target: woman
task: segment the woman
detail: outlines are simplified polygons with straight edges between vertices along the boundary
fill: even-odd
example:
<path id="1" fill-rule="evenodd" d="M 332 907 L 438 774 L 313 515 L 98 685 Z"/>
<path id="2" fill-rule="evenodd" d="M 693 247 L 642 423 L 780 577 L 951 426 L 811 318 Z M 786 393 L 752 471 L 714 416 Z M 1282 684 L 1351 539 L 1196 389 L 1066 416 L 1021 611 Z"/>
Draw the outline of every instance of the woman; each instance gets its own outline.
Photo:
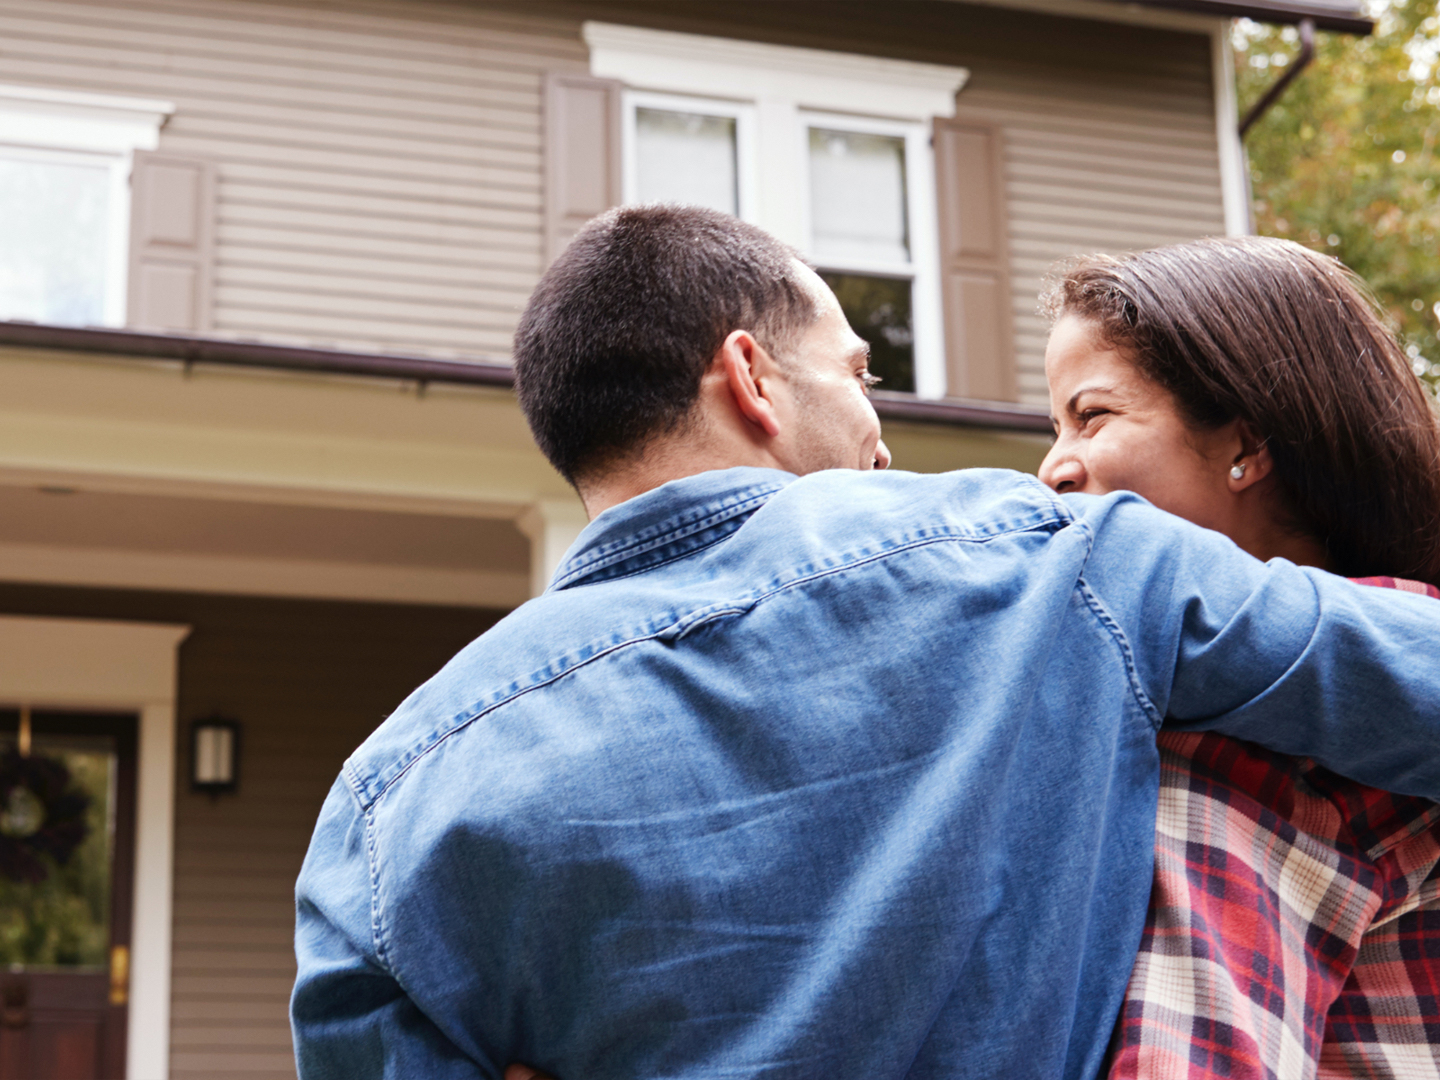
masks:
<path id="1" fill-rule="evenodd" d="M 1061 494 L 1133 490 L 1161 507 L 1226 535 L 1259 559 L 1277 557 L 1440 597 L 1440 433 L 1423 389 L 1353 275 L 1337 262 L 1285 241 L 1248 238 L 1201 241 L 1118 258 L 1094 257 L 1071 267 L 1044 298 L 1053 326 L 1045 360 L 1057 437 L 1039 476 Z M 1300 761 L 1217 736 L 1162 733 L 1156 877 L 1144 938 L 1115 1036 L 1110 1077 L 1440 1077 L 1440 811 L 1431 803 L 1375 792 Z"/>

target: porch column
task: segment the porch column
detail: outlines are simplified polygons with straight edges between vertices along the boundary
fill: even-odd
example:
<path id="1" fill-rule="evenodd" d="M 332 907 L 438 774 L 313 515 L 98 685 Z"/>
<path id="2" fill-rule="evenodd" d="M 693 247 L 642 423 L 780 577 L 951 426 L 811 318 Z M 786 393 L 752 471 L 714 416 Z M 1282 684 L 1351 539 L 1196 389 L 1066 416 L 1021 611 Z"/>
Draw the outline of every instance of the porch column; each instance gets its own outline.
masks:
<path id="1" fill-rule="evenodd" d="M 539 596 L 547 588 L 564 555 L 588 522 L 585 512 L 578 499 L 570 500 L 541 500 L 528 506 L 516 519 L 517 527 L 530 539 L 531 596 Z"/>

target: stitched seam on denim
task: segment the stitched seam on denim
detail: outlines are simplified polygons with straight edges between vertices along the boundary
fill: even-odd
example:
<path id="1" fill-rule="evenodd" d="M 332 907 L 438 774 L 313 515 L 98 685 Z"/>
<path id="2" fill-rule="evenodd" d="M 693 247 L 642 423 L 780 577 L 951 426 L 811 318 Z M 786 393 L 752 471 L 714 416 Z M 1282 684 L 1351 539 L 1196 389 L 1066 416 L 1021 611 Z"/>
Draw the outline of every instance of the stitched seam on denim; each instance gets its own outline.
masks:
<path id="1" fill-rule="evenodd" d="M 900 553 L 908 552 L 935 544 L 951 543 L 962 544 L 984 544 L 1020 533 L 1030 533 L 1051 523 L 1045 522 L 1022 528 L 1010 528 L 1006 531 L 988 536 L 927 536 L 900 546 L 865 556 L 843 566 L 829 566 L 803 577 L 794 577 L 783 585 L 757 595 L 751 608 L 781 593 L 807 583 L 870 564 Z"/>
<path id="2" fill-rule="evenodd" d="M 635 644 L 660 638 L 674 623 L 655 633 L 629 639 L 606 648 L 541 682 L 531 684 L 467 717 L 434 738 L 376 791 L 368 806 L 372 808 L 387 791 L 413 767 L 451 737 L 497 709 L 534 691 L 548 686 L 562 678 L 612 653 Z"/>
<path id="3" fill-rule="evenodd" d="M 363 814 L 365 807 L 363 792 L 366 786 L 362 779 L 355 771 L 353 767 L 354 763 L 353 758 L 347 758 L 342 765 L 341 774 L 345 779 L 350 793 L 356 804 L 358 810 Z"/>
<path id="4" fill-rule="evenodd" d="M 717 510 L 677 528 L 668 528 L 656 533 L 658 526 L 643 530 L 640 534 L 581 556 L 567 564 L 566 573 L 553 582 L 552 586 L 564 587 L 564 583 L 576 575 L 585 576 L 608 564 L 625 561 L 658 547 L 681 540 L 705 529 L 743 514 L 754 504 L 763 504 L 784 486 L 779 485 Z"/>
<path id="5" fill-rule="evenodd" d="M 695 520 L 678 529 L 668 529 L 662 534 L 655 533 L 656 526 L 617 546 L 612 545 L 575 560 L 564 575 L 553 580 L 549 588 L 564 588 L 574 583 L 573 578 L 590 576 L 604 564 L 623 562 L 647 551 L 679 540 L 744 513 L 755 503 L 764 504 L 787 486 L 783 484 L 760 490 L 754 495 Z M 1053 491 L 1035 478 L 1025 475 L 1021 479 L 1043 497 L 1050 514 L 1044 514 L 1035 520 L 1022 522 L 1005 521 L 991 524 L 995 531 L 979 536 L 972 534 L 965 538 L 982 540 L 1019 531 L 1025 531 L 1050 521 L 1068 525 L 1075 521 L 1073 512 Z M 685 551 L 670 559 L 604 581 L 620 580 L 652 568 L 665 565 L 690 553 Z M 701 551 L 719 541 L 713 541 L 691 550 Z"/>
<path id="6" fill-rule="evenodd" d="M 630 535 L 597 548 L 590 558 L 603 557 L 622 553 L 633 547 L 640 546 L 648 542 L 689 533 L 743 512 L 753 503 L 766 501 L 786 485 L 779 484 L 747 487 L 721 498 L 719 505 L 711 509 L 701 508 L 672 516 Z"/>
<path id="7" fill-rule="evenodd" d="M 683 627 L 673 640 L 680 641 L 693 631 L 725 617 L 744 614 L 755 605 L 748 605 L 739 607 L 733 606 L 706 613 L 698 618 L 692 618 L 691 622 Z"/>
<path id="8" fill-rule="evenodd" d="M 1082 574 L 1077 581 L 1077 586 L 1090 609 L 1115 640 L 1122 653 L 1131 691 L 1140 707 L 1150 721 L 1153 728 L 1158 732 L 1163 724 L 1163 716 L 1151 701 L 1141 685 L 1131 646 L 1118 623 L 1091 589 Z"/>
<path id="9" fill-rule="evenodd" d="M 1021 479 L 1029 486 L 1045 497 L 1046 501 L 1067 524 L 1072 524 L 1076 521 L 1074 513 L 1055 491 L 1042 482 L 1037 477 L 1027 474 L 1021 474 Z"/>
<path id="10" fill-rule="evenodd" d="M 380 888 L 377 845 L 378 841 L 375 825 L 374 807 L 373 802 L 364 812 L 366 856 L 371 890 L 371 921 L 372 945 L 378 963 L 393 976 L 394 971 L 387 957 L 387 950 L 383 935 L 383 919 L 381 913 Z"/>
<path id="11" fill-rule="evenodd" d="M 540 682 L 524 687 L 460 720 L 419 749 L 397 772 L 377 788 L 365 806 L 372 806 L 402 777 L 421 760 L 451 737 L 495 710 L 533 691 L 550 685 L 562 678 L 612 653 L 636 644 L 665 638 L 673 629 L 696 613 L 689 612 L 658 630 L 613 644 Z M 1008 536 L 1066 525 L 1048 518 L 1043 521 L 985 536 L 962 536 L 946 535 L 922 538 L 839 566 L 825 568 L 792 580 L 748 599 L 742 609 L 728 607 L 715 611 L 716 615 L 735 610 L 749 610 L 763 601 L 799 585 L 864 566 L 905 552 L 940 543 L 988 543 Z"/>
<path id="12" fill-rule="evenodd" d="M 699 546 L 678 553 L 657 563 L 649 564 L 621 574 L 597 579 L 596 584 L 622 581 L 666 566 L 699 553 L 734 537 L 738 528 Z M 572 583 L 570 587 L 589 583 L 585 581 Z"/>

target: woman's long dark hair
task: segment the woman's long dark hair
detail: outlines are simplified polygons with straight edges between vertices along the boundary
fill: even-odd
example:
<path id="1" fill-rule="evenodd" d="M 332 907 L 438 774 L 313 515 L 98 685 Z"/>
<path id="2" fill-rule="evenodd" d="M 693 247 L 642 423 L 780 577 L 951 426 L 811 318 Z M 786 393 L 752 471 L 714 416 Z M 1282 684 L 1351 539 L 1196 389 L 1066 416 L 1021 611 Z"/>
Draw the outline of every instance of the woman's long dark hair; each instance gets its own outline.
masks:
<path id="1" fill-rule="evenodd" d="M 1349 576 L 1390 575 L 1440 584 L 1440 431 L 1430 400 L 1364 284 L 1338 261 L 1285 240 L 1249 237 L 1205 240 L 1116 257 L 1093 256 L 1067 266 L 1041 301 L 1052 320 L 1068 313 L 1091 321 L 1105 343 L 1130 357 L 1143 373 L 1171 392 L 1190 424 L 1213 429 L 1240 417 L 1268 447 L 1292 525 L 1325 545 L 1334 569 Z"/>

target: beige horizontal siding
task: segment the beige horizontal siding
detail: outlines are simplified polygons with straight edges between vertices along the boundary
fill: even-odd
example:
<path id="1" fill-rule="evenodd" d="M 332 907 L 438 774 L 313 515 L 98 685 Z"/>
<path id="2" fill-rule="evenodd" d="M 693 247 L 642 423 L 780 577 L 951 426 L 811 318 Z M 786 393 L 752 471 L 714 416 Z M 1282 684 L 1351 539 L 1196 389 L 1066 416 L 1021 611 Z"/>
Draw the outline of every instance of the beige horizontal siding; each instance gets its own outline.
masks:
<path id="1" fill-rule="evenodd" d="M 505 356 L 520 309 L 541 268 L 541 72 L 587 67 L 577 25 L 586 16 L 970 65 L 974 77 L 960 97 L 961 109 L 1004 126 L 1011 225 L 1014 314 L 1021 399 L 1043 399 L 1043 328 L 1033 310 L 1045 268 L 1073 253 L 1142 247 L 1223 231 L 1207 44 L 1202 37 L 1070 22 L 948 4 L 913 5 L 906 20 L 890 20 L 878 33 L 865 8 L 828 10 L 822 22 L 807 3 L 657 5 L 552 3 L 451 5 L 432 3 L 265 4 L 236 0 L 161 0 L 126 5 L 0 0 L 0 53 L 10 82 L 169 98 L 179 109 L 162 134 L 162 149 L 219 162 L 215 324 L 219 333 L 254 339 L 448 355 Z M 1025 52 L 1011 45 L 1019 18 L 1031 36 Z"/>
<path id="2" fill-rule="evenodd" d="M 1208 69 L 1194 69 L 1191 95 L 1143 96 L 1144 105 L 1118 104 L 1104 92 L 1087 95 L 1083 86 L 1065 88 L 1062 104 L 1048 95 L 1000 90 L 960 94 L 965 113 L 1003 125 L 1005 133 L 1005 159 L 1019 396 L 1023 402 L 1046 403 L 1043 363 L 1046 327 L 1036 308 L 1047 272 L 1062 260 L 1080 254 L 1134 250 L 1223 233 L 1225 226 Z"/>
<path id="3" fill-rule="evenodd" d="M 520 309 L 540 270 L 541 77 L 549 69 L 584 70 L 587 60 L 573 20 L 460 5 L 409 3 L 335 5 L 165 0 L 124 4 L 0 0 L 0 53 L 7 82 L 172 100 L 178 109 L 161 133 L 161 151 L 215 160 L 219 173 L 214 325 L 219 335 L 439 355 L 505 356 Z"/>

